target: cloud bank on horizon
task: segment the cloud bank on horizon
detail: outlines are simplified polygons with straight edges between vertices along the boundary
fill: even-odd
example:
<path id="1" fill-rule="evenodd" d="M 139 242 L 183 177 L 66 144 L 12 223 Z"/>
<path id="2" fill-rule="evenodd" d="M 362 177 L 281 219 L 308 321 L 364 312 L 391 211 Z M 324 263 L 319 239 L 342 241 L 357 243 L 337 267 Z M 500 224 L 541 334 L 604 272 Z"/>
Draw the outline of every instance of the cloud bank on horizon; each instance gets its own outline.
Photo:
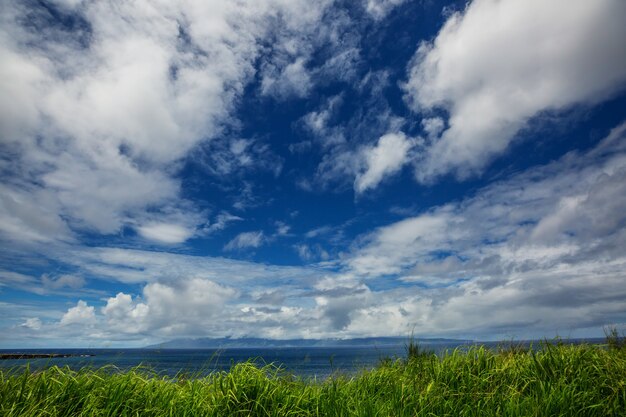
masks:
<path id="1" fill-rule="evenodd" d="M 407 335 L 488 338 L 602 335 L 602 325 L 626 323 L 626 48 L 626 3 L 618 0 L 580 1 L 477 0 L 443 5 L 415 0 L 365 0 L 348 5 L 330 0 L 304 1 L 265 0 L 252 3 L 189 0 L 157 1 L 8 0 L 0 6 L 0 327 L 0 347 L 57 345 L 69 340 L 83 346 L 143 345 L 177 337 L 232 337 L 307 338 Z"/>

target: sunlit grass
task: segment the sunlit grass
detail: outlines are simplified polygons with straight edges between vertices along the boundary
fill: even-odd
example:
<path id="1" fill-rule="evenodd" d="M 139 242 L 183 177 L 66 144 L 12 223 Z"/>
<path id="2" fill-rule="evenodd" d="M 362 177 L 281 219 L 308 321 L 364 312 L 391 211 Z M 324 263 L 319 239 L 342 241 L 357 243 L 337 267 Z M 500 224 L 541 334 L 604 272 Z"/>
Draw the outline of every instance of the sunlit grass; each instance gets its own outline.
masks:
<path id="1" fill-rule="evenodd" d="M 272 365 L 258 366 L 251 363 L 236 364 L 229 372 L 219 372 L 200 378 L 160 376 L 140 368 L 118 373 L 111 368 L 97 370 L 85 369 L 78 371 L 55 367 L 40 372 L 20 371 L 0 371 L 0 415 L 5 416 L 373 416 L 528 416 L 573 415 L 622 416 L 626 414 L 626 349 L 584 345 L 546 345 L 537 350 L 514 349 L 494 351 L 483 347 L 456 350 L 442 356 L 427 353 L 414 346 L 407 359 L 385 360 L 375 370 L 365 371 L 353 377 L 337 375 L 322 381 L 299 379 Z"/>

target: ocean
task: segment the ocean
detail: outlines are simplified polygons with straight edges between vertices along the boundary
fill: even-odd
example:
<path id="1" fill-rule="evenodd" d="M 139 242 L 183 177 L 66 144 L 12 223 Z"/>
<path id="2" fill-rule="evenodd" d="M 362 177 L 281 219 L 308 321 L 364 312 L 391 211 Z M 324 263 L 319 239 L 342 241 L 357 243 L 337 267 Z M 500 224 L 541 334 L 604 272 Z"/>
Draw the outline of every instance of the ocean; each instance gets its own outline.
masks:
<path id="1" fill-rule="evenodd" d="M 0 368 L 17 370 L 27 365 L 34 371 L 52 366 L 67 366 L 77 370 L 84 367 L 98 368 L 113 365 L 121 370 L 142 366 L 160 375 L 174 376 L 182 374 L 193 376 L 204 376 L 215 371 L 227 371 L 235 364 L 251 360 L 260 365 L 272 363 L 297 376 L 322 379 L 335 373 L 354 374 L 363 369 L 373 368 L 384 358 L 402 357 L 404 353 L 404 346 L 387 346 L 379 348 L 378 347 L 340 347 L 328 348 L 324 347 L 298 348 L 285 347 L 277 348 L 237 348 L 215 349 L 82 349 L 29 349 L 19 350 L 20 353 L 45 353 L 72 354 L 77 356 L 56 358 L 18 359 L 0 360 Z M 0 353 L 18 352 L 16 350 L 2 350 Z"/>
<path id="2" fill-rule="evenodd" d="M 187 377 L 201 377 L 217 371 L 227 371 L 235 364 L 251 360 L 260 365 L 272 363 L 293 375 L 305 378 L 325 379 L 334 374 L 354 375 L 363 370 L 375 367 L 384 359 L 405 358 L 407 348 L 403 345 L 383 346 L 309 347 L 248 348 L 202 349 L 44 349 L 0 350 L 0 353 L 52 353 L 78 355 L 64 358 L 17 359 L 0 360 L 0 369 L 19 370 L 28 365 L 32 372 L 52 366 L 67 366 L 76 370 L 84 367 L 97 368 L 113 365 L 121 371 L 141 366 L 157 374 L 172 377 L 183 374 Z M 467 344 L 460 343 L 420 343 L 421 347 L 439 354 Z M 480 343 L 490 347 L 495 347 L 499 344 L 494 342 Z M 586 340 L 569 340 L 568 343 L 580 343 Z M 533 342 L 521 342 L 526 345 Z"/>

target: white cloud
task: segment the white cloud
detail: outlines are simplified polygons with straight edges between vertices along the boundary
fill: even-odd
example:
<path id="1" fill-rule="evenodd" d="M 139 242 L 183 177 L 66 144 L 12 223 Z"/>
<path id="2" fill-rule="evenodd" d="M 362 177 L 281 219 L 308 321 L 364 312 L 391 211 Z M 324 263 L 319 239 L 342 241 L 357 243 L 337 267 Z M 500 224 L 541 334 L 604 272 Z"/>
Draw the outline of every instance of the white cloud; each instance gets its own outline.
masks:
<path id="1" fill-rule="evenodd" d="M 243 183 L 239 190 L 239 194 L 235 198 L 232 207 L 237 210 L 242 211 L 264 204 L 255 194 L 255 188 L 252 182 L 248 181 L 243 181 Z"/>
<path id="2" fill-rule="evenodd" d="M 228 299 L 237 295 L 234 289 L 222 286 L 206 279 L 194 278 L 183 281 L 180 285 L 153 283 L 146 286 L 143 292 L 151 311 L 151 320 L 165 320 L 172 325 L 176 325 L 184 321 L 194 321 L 199 320 L 203 322 L 221 312 L 221 308 Z"/>
<path id="3" fill-rule="evenodd" d="M 560 160 L 493 184 L 480 190 L 477 195 L 459 202 L 434 208 L 427 212 L 381 228 L 369 236 L 370 244 L 364 246 L 349 262 L 354 270 L 363 274 L 399 273 L 407 268 L 426 263 L 437 263 L 451 255 L 463 260 L 476 256 L 482 259 L 492 255 L 514 259 L 513 255 L 504 255 L 510 251 L 522 262 L 528 258 L 521 253 L 534 253 L 539 258 L 545 256 L 558 258 L 564 254 L 554 250 L 568 247 L 565 253 L 598 250 L 594 240 L 604 236 L 606 245 L 616 244 L 610 240 L 620 238 L 617 233 L 625 216 L 622 209 L 626 206 L 626 199 L 621 198 L 624 185 L 621 180 L 626 171 L 626 160 L 621 143 L 626 131 L 626 123 L 611 131 L 610 135 L 593 150 L 581 154 L 571 153 Z"/>
<path id="4" fill-rule="evenodd" d="M 258 76 L 260 80 L 260 94 L 282 100 L 297 97 L 302 98 L 307 96 L 314 84 L 324 85 L 331 81 L 353 81 L 360 61 L 360 35 L 353 29 L 359 22 L 353 22 L 347 11 L 340 7 L 329 7 L 334 1 L 320 0 L 313 4 L 304 1 L 292 14 L 284 13 L 285 22 L 275 23 L 271 29 L 267 39 L 266 53 L 260 61 Z"/>
<path id="5" fill-rule="evenodd" d="M 408 138 L 402 133 L 389 133 L 380 137 L 376 146 L 364 150 L 364 157 L 366 166 L 365 171 L 357 175 L 354 186 L 357 193 L 361 193 L 371 188 L 376 188 L 381 181 L 386 177 L 398 172 L 407 161 L 409 152 L 412 146 L 412 140 Z"/>
<path id="6" fill-rule="evenodd" d="M 564 110 L 576 104 L 592 104 L 611 96 L 624 87 L 626 80 L 626 49 L 622 46 L 626 35 L 626 3 L 613 0 L 585 1 L 497 0 L 478 0 L 470 3 L 464 11 L 451 15 L 435 39 L 421 44 L 409 68 L 409 80 L 405 86 L 407 99 L 414 109 L 427 113 L 432 109 L 442 108 L 448 111 L 448 128 L 424 150 L 423 157 L 416 161 L 416 175 L 419 181 L 430 182 L 442 175 L 452 173 L 461 179 L 477 173 L 491 160 L 506 150 L 516 135 L 532 117 L 542 112 Z"/>
<path id="7" fill-rule="evenodd" d="M 30 275 L 6 270 L 0 270 L 0 286 L 9 286 L 14 288 L 25 289 L 29 288 L 37 291 L 41 291 L 41 287 L 40 289 L 36 278 Z"/>
<path id="8" fill-rule="evenodd" d="M 40 295 L 48 295 L 53 294 L 65 296 L 69 296 L 74 295 L 78 296 L 99 294 L 101 291 L 85 288 L 86 281 L 82 276 L 73 274 L 66 274 L 56 275 L 47 273 L 41 274 L 25 274 L 7 270 L 0 270 L 0 289 L 4 286 Z"/>
<path id="9" fill-rule="evenodd" d="M 320 260 L 324 261 L 329 260 L 330 256 L 326 250 L 322 248 L 319 244 L 314 245 L 304 244 L 297 244 L 293 246 L 300 258 L 305 261 Z"/>
<path id="10" fill-rule="evenodd" d="M 368 275 L 397 274 L 401 272 L 409 265 L 419 262 L 419 256 L 427 256 L 431 251 L 442 250 L 450 250 L 454 242 L 460 242 L 465 231 L 454 228 L 454 224 L 458 222 L 450 212 L 450 208 L 445 207 L 433 213 L 406 219 L 380 229 L 372 236 L 373 242 L 361 250 L 356 257 L 350 260 L 350 266 L 356 273 Z"/>
<path id="11" fill-rule="evenodd" d="M 229 251 L 241 249 L 246 248 L 256 248 L 262 245 L 265 240 L 264 232 L 260 231 L 253 231 L 249 232 L 244 232 L 239 234 L 230 241 L 225 245 L 224 249 Z"/>
<path id="12" fill-rule="evenodd" d="M 25 322 L 21 324 L 21 328 L 22 327 L 33 330 L 40 330 L 42 326 L 42 321 L 38 318 L 27 318 Z"/>
<path id="13" fill-rule="evenodd" d="M 323 65 L 316 74 L 316 81 L 321 84 L 330 80 L 338 81 L 351 82 L 357 79 L 359 66 L 362 59 L 360 48 L 347 45 L 346 38 L 349 36 L 342 34 L 337 36 L 342 41 L 334 40 L 334 43 L 344 49 L 340 49 L 331 57 Z M 358 39 L 354 34 L 352 37 Z"/>
<path id="14" fill-rule="evenodd" d="M 68 274 L 64 274 L 57 277 L 51 277 L 46 274 L 41 276 L 42 285 L 47 289 L 53 290 L 57 290 L 65 288 L 74 289 L 80 289 L 85 285 L 85 281 L 83 277 L 76 275 Z"/>
<path id="15" fill-rule="evenodd" d="M 332 150 L 324 155 L 316 170 L 315 179 L 316 185 L 320 185 L 324 188 L 330 188 L 330 184 L 337 185 L 339 189 L 349 181 L 350 186 L 354 186 L 353 181 L 363 164 L 363 159 L 361 154 L 357 151 L 344 146 L 340 146 Z M 300 188 L 307 189 L 313 189 L 312 185 L 307 182 L 303 182 Z"/>
<path id="16" fill-rule="evenodd" d="M 375 19 L 378 20 L 382 19 L 388 15 L 392 9 L 406 2 L 408 0 L 363 0 L 366 2 L 365 7 L 366 11 Z"/>
<path id="17" fill-rule="evenodd" d="M 121 340 L 132 341 L 207 336 L 344 337 L 417 334 L 421 336 L 488 337 L 542 337 L 557 332 L 568 335 L 599 335 L 603 324 L 626 321 L 625 299 L 626 196 L 626 123 L 589 151 L 570 153 L 559 160 L 506 178 L 476 191 L 475 195 L 383 227 L 353 241 L 354 250 L 329 263 L 328 271 L 320 264 L 303 267 L 274 266 L 219 258 L 113 248 L 89 248 L 49 254 L 83 273 L 103 280 L 134 284 L 108 300 L 97 312 L 82 300 L 61 317 L 23 310 L 15 320 L 14 332 L 23 329 L 23 338 L 44 334 L 59 338 L 72 334 L 81 323 L 92 343 Z M 293 247 L 305 258 L 319 259 L 315 243 Z M 39 330 L 23 328 L 25 317 L 49 317 Z M 17 274 L 2 274 L 7 283 L 32 283 L 33 278 Z M 327 227 L 310 232 L 311 239 L 324 235 Z M 138 295 L 130 293 L 137 283 L 142 289 Z"/>
<path id="18" fill-rule="evenodd" d="M 138 299 L 133 300 L 131 295 L 122 293 L 108 299 L 106 305 L 102 308 L 102 312 L 107 322 L 109 331 L 134 334 L 140 332 L 154 332 L 162 334 L 191 334 L 205 326 L 213 320 L 216 314 L 220 313 L 225 303 L 238 293 L 233 289 L 225 287 L 206 279 L 196 278 L 187 278 L 175 283 L 150 283 L 143 288 L 143 300 Z"/>
<path id="19" fill-rule="evenodd" d="M 340 124 L 333 124 L 332 120 L 343 100 L 341 95 L 332 96 L 319 110 L 308 113 L 302 120 L 304 128 L 311 132 L 324 151 L 322 159 L 318 165 L 313 181 L 299 179 L 300 188 L 311 190 L 317 185 L 324 189 L 344 190 L 350 187 L 356 189 L 355 178 L 363 175 L 369 162 L 376 167 L 367 175 L 369 181 L 380 173 L 375 172 L 385 163 L 382 150 L 376 151 L 376 142 L 388 134 L 406 138 L 400 131 L 405 123 L 403 118 L 395 116 L 387 101 L 385 91 L 389 86 L 389 72 L 381 70 L 367 73 L 357 86 L 361 105 L 351 112 L 352 116 L 348 121 Z M 389 166 L 389 173 L 394 170 Z M 392 142 L 399 139 L 388 139 Z M 389 154 L 389 148 L 384 154 Z"/>
<path id="20" fill-rule="evenodd" d="M 58 14 L 70 14 L 76 25 L 70 30 L 53 24 L 47 11 L 37 5 L 11 1 L 4 5 L 0 25 L 0 56 L 3 63 L 0 70 L 0 138 L 6 151 L 12 155 L 11 180 L 3 183 L 3 202 L 0 208 L 0 230 L 11 239 L 44 241 L 68 238 L 68 228 L 113 235 L 124 227 L 139 225 L 144 236 L 171 243 L 193 235 L 170 227 L 152 225 L 173 223 L 167 218 L 146 220 L 148 208 L 153 213 L 181 202 L 180 181 L 176 176 L 180 161 L 201 143 L 215 138 L 226 125 L 233 125 L 231 111 L 254 73 L 255 60 L 264 52 L 259 41 L 269 36 L 277 20 L 282 22 L 281 44 L 286 45 L 301 32 L 315 31 L 328 2 L 312 7 L 305 1 L 270 0 L 245 4 L 192 0 L 153 4 L 135 3 L 62 1 Z M 289 80 L 306 91 L 305 60 L 297 60 L 278 69 Z M 251 164 L 247 152 L 239 152 L 235 142 L 232 151 L 246 167 Z M 306 43 L 304 39 L 294 43 L 289 56 L 297 56 Z M 189 216 L 197 218 L 199 210 L 190 204 L 183 204 Z M 181 226 L 192 230 L 201 223 Z M 23 21 L 35 22 L 31 25 L 21 26 Z"/>
<path id="21" fill-rule="evenodd" d="M 4 142 L 11 138 L 15 139 L 21 135 L 30 133 L 36 123 L 40 113 L 33 98 L 37 94 L 38 88 L 45 80 L 45 72 L 39 67 L 37 62 L 33 62 L 27 57 L 23 56 L 17 52 L 5 47 L 0 47 L 0 58 L 3 63 L 0 67 L 0 97 L 4 98 L 0 100 L 0 140 Z M 0 33 L 0 41 L 3 45 L 8 42 L 6 34 Z"/>
<path id="22" fill-rule="evenodd" d="M 146 239 L 173 244 L 222 230 L 242 218 L 225 212 L 211 214 L 181 199 L 180 161 L 192 153 L 217 150 L 215 157 L 202 159 L 217 175 L 236 175 L 242 169 L 279 166 L 261 139 L 219 134 L 237 128 L 231 112 L 253 76 L 274 96 L 306 94 L 314 83 L 341 71 L 349 81 L 360 58 L 359 37 L 344 33 L 346 18 L 326 28 L 326 3 L 311 8 L 309 1 L 213 2 L 193 1 L 160 3 L 64 2 L 86 26 L 76 31 L 46 29 L 41 36 L 15 25 L 25 7 L 18 1 L 8 2 L 0 19 L 0 142 L 10 158 L 1 158 L 0 170 L 10 174 L 0 186 L 0 232 L 5 242 L 37 242 L 36 251 L 73 274 L 47 275 L 0 271 L 0 286 L 43 294 L 79 292 L 82 299 L 70 309 L 0 303 L 0 332 L 23 332 L 24 337 L 54 337 L 62 341 L 85 325 L 82 342 L 199 336 L 341 337 L 398 334 L 494 334 L 534 328 L 541 336 L 557 329 L 583 329 L 626 319 L 624 307 L 626 158 L 623 125 L 592 151 L 570 154 L 561 160 L 503 180 L 476 191 L 475 195 L 384 227 L 356 239 L 336 260 L 303 267 L 278 266 L 213 257 L 109 247 L 80 247 L 74 244 L 84 229 L 106 235 L 130 226 Z M 423 118 L 425 159 L 413 159 L 423 181 L 447 172 L 468 173 L 507 147 L 510 139 L 535 113 L 603 99 L 616 89 L 623 71 L 622 25 L 623 7 L 603 0 L 595 3 L 568 3 L 560 16 L 555 10 L 564 4 L 478 0 L 450 19 L 432 44 L 424 44 L 413 65 L 407 91 Z M 364 104 L 344 126 L 333 123 L 343 96 L 335 96 L 301 120 L 313 137 L 294 152 L 320 146 L 325 153 L 311 184 L 342 184 L 362 192 L 373 189 L 413 158 L 413 140 L 399 133 L 405 121 L 394 116 L 384 97 L 390 75 L 381 71 L 369 73 L 355 91 Z M 276 232 L 269 237 L 259 230 L 239 234 L 223 248 L 229 250 L 258 247 L 289 232 L 286 224 L 276 222 Z M 313 240 L 292 247 L 305 261 L 328 260 L 329 254 Z M 260 204 L 251 182 L 242 181 L 241 196 L 232 206 L 242 209 Z M 83 277 L 115 283 L 117 294 L 89 294 Z M 399 1 L 368 1 L 366 7 L 379 20 Z M 328 41 L 323 68 L 309 68 L 316 46 Z M 341 240 L 326 226 L 304 234 L 307 239 Z M 488 145 L 493 138 L 504 138 L 500 147 Z M 509 18 L 500 29 L 490 25 Z M 528 3 L 538 12 L 531 20 Z M 253 68 L 262 55 L 262 69 Z"/>
<path id="23" fill-rule="evenodd" d="M 407 334 L 482 337 L 540 337 L 552 334 L 599 335 L 603 324 L 626 321 L 625 291 L 626 199 L 626 123 L 613 130 L 609 136 L 590 151 L 571 153 L 552 163 L 520 173 L 476 191 L 475 195 L 383 227 L 353 241 L 354 252 L 345 254 L 331 265 L 333 273 L 319 265 L 304 267 L 281 267 L 217 258 L 111 248 L 87 248 L 58 255 L 60 260 L 101 279 L 144 285 L 138 297 L 124 291 L 108 299 L 98 314 L 82 300 L 63 315 L 56 327 L 42 323 L 38 332 L 60 336 L 72 333 L 71 323 L 87 326 L 91 340 L 141 340 L 146 336 L 165 339 L 185 336 L 346 337 Z M 305 258 L 316 255 L 314 245 L 295 247 Z M 31 282 L 28 276 L 7 274 L 13 282 Z M 313 238 L 321 235 L 325 228 L 310 233 Z M 24 328 L 26 338 L 37 330 Z M 20 315 L 18 327 L 25 323 Z"/>
<path id="24" fill-rule="evenodd" d="M 82 300 L 79 300 L 76 306 L 69 308 L 67 312 L 63 316 L 60 321 L 60 326 L 77 325 L 90 325 L 94 324 L 96 320 L 95 311 L 94 306 L 88 306 L 86 302 Z"/>
<path id="25" fill-rule="evenodd" d="M 303 116 L 300 121 L 304 130 L 312 134 L 314 141 L 305 141 L 290 145 L 291 153 L 310 151 L 314 145 L 319 145 L 325 151 L 330 150 L 330 154 L 326 154 L 317 171 L 317 176 L 326 181 L 330 178 L 336 177 L 353 176 L 356 168 L 357 158 L 352 152 L 348 152 L 341 147 L 347 144 L 343 125 L 334 125 L 332 121 L 343 102 L 343 96 L 339 94 L 331 97 L 316 111 L 312 111 Z M 308 179 L 304 178 L 298 181 L 298 186 L 311 192 L 312 186 Z"/>
<path id="26" fill-rule="evenodd" d="M 117 248 L 92 248 L 74 249 L 57 253 L 49 253 L 61 262 L 71 265 L 87 276 L 96 276 L 102 280 L 130 284 L 141 284 L 153 282 L 169 282 L 190 277 L 209 279 L 221 285 L 243 287 L 250 287 L 254 285 L 272 285 L 278 280 L 296 276 L 303 282 L 308 282 L 320 273 L 316 270 L 297 267 L 275 266 L 217 257 L 195 256 L 158 251 L 151 251 Z"/>
<path id="27" fill-rule="evenodd" d="M 299 245 L 294 245 L 294 247 L 298 254 L 301 259 L 307 261 L 313 258 L 313 254 L 309 246 L 310 245 L 302 244 L 297 244 Z"/>
<path id="28" fill-rule="evenodd" d="M 332 126 L 331 122 L 343 102 L 343 97 L 341 94 L 330 97 L 323 106 L 319 110 L 310 112 L 303 116 L 302 121 L 304 125 L 319 141 L 323 148 L 325 148 L 345 142 L 345 138 L 340 128 Z"/>
<path id="29" fill-rule="evenodd" d="M 333 227 L 326 225 L 327 226 L 322 226 L 308 231 L 305 233 L 305 237 L 308 238 L 313 238 L 329 234 L 333 231 Z"/>
<path id="30" fill-rule="evenodd" d="M 281 236 L 285 236 L 289 234 L 291 227 L 291 226 L 281 221 L 276 221 L 275 224 L 277 229 L 276 231 L 276 235 Z"/>
<path id="31" fill-rule="evenodd" d="M 220 181 L 231 182 L 242 174 L 256 170 L 262 170 L 272 172 L 276 178 L 282 171 L 283 160 L 276 153 L 272 151 L 269 145 L 258 140 L 250 139 L 235 138 L 230 140 L 213 141 L 195 149 L 192 155 L 194 161 L 202 166 L 205 171 L 211 174 Z"/>
<path id="32" fill-rule="evenodd" d="M 623 141 L 626 133 L 626 124 L 622 124 L 593 150 L 583 153 L 571 153 L 548 165 L 534 168 L 481 189 L 474 196 L 380 228 L 364 238 L 355 252 L 344 259 L 347 272 L 376 281 L 384 277 L 420 285 L 419 292 L 402 288 L 403 295 L 391 291 L 380 294 L 381 300 L 373 310 L 392 310 L 400 305 L 406 314 L 397 316 L 401 323 L 413 323 L 417 332 L 436 332 L 438 327 L 454 334 L 520 334 L 561 329 L 566 331 L 602 325 L 612 321 L 623 321 L 626 315 L 623 303 L 626 259 L 622 249 L 626 242 L 626 166 Z M 374 320 L 371 309 L 361 315 L 352 313 L 353 325 L 363 329 L 367 320 Z"/>
<path id="33" fill-rule="evenodd" d="M 0 286 L 8 286 L 14 287 L 23 288 L 31 286 L 36 283 L 36 279 L 32 276 L 11 271 L 0 270 Z"/>
<path id="34" fill-rule="evenodd" d="M 60 215 L 62 206 L 53 192 L 30 185 L 22 184 L 13 187 L 0 184 L 0 235 L 11 242 L 49 242 L 54 240 L 63 241 L 73 241 L 73 234 L 63 221 Z"/>
<path id="35" fill-rule="evenodd" d="M 294 95 L 299 97 L 303 97 L 307 95 L 312 85 L 311 79 L 309 74 L 305 67 L 305 62 L 304 58 L 300 57 L 280 70 L 274 67 L 272 70 L 265 70 L 263 79 L 261 83 L 261 93 L 267 95 L 271 94 L 279 97 L 288 97 Z"/>
<path id="36" fill-rule="evenodd" d="M 241 217 L 233 215 L 227 212 L 220 212 L 215 218 L 214 222 L 207 227 L 204 228 L 203 232 L 206 234 L 211 234 L 225 229 L 228 225 L 230 223 L 243 220 Z"/>
<path id="37" fill-rule="evenodd" d="M 163 223 L 159 224 L 150 224 L 142 226 L 137 229 L 139 234 L 146 239 L 152 240 L 163 243 L 170 244 L 182 243 L 191 237 L 194 233 L 194 231 L 180 225 L 172 224 L 166 224 Z"/>
<path id="38" fill-rule="evenodd" d="M 430 118 L 423 119 L 421 123 L 424 130 L 427 134 L 429 138 L 434 138 L 438 137 L 440 133 L 444 130 L 445 122 L 442 118 L 438 117 Z"/>
<path id="39" fill-rule="evenodd" d="M 150 310 L 147 304 L 133 300 L 131 295 L 120 292 L 114 297 L 108 298 L 106 304 L 101 310 L 111 331 L 117 332 L 134 334 L 147 331 L 148 326 L 147 320 L 149 319 Z"/>

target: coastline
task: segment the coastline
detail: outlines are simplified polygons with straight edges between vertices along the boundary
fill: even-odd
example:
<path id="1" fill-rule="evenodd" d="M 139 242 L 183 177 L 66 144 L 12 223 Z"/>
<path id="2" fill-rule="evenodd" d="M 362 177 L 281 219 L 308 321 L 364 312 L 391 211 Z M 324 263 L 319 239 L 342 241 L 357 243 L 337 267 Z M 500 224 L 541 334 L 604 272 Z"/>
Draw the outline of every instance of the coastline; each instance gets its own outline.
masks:
<path id="1" fill-rule="evenodd" d="M 96 355 L 94 354 L 65 353 L 0 353 L 0 360 L 30 359 L 49 358 L 57 358 L 80 357 L 91 357 Z"/>

